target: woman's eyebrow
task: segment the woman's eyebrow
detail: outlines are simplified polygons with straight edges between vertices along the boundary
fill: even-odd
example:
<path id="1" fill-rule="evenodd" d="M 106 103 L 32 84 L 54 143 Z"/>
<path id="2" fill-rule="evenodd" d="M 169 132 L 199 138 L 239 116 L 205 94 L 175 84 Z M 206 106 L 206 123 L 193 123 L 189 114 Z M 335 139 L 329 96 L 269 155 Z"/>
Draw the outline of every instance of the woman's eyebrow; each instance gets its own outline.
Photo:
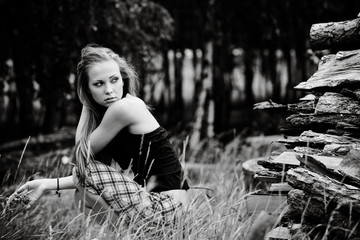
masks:
<path id="1" fill-rule="evenodd" d="M 101 79 L 96 79 L 92 80 L 92 82 L 103 82 L 103 80 Z"/>
<path id="2" fill-rule="evenodd" d="M 117 74 L 114 74 L 109 77 L 107 78 L 110 79 L 117 76 Z M 92 80 L 93 82 L 98 81 L 105 81 L 102 79 L 96 79 Z"/>

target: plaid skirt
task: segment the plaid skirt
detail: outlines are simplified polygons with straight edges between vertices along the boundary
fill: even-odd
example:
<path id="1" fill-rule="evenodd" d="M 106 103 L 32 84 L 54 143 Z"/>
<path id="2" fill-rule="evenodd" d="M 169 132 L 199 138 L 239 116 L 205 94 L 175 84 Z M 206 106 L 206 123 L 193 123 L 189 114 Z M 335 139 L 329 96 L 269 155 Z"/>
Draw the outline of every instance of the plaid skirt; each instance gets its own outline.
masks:
<path id="1" fill-rule="evenodd" d="M 120 217 L 119 221 L 126 224 L 132 223 L 141 226 L 148 223 L 171 225 L 177 224 L 184 210 L 184 207 L 182 203 L 177 201 L 171 196 L 164 193 L 152 192 L 148 192 L 135 181 L 121 173 L 117 170 L 99 161 L 92 160 L 88 163 L 87 170 L 87 177 L 85 181 L 85 189 L 91 193 L 102 197 L 109 205 L 114 212 Z"/>

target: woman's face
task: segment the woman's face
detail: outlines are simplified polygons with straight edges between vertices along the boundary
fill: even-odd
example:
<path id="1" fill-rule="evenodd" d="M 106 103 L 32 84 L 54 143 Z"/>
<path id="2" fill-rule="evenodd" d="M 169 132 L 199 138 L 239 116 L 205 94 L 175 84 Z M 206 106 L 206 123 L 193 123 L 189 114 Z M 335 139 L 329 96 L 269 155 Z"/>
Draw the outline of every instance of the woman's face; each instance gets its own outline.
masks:
<path id="1" fill-rule="evenodd" d="M 112 60 L 108 60 L 110 61 L 105 61 L 93 64 L 89 69 L 88 74 L 89 79 L 88 86 L 90 93 L 95 101 L 100 105 L 105 107 L 109 107 L 113 103 L 118 100 L 122 98 L 123 90 L 123 82 L 118 64 Z"/>

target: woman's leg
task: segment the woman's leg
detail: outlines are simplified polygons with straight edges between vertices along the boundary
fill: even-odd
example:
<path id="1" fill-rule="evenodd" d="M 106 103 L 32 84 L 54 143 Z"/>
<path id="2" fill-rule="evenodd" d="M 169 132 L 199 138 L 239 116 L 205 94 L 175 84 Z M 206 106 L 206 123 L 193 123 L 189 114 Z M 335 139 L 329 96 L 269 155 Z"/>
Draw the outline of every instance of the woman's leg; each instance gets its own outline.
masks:
<path id="1" fill-rule="evenodd" d="M 184 208 L 181 202 L 176 201 L 173 197 L 165 194 L 149 192 L 138 184 L 132 179 L 128 177 L 111 167 L 98 161 L 92 161 L 89 165 L 90 172 L 89 176 L 92 181 L 92 184 L 97 191 L 118 215 L 127 222 L 137 219 L 136 223 L 156 219 L 165 223 L 177 222 L 176 221 Z"/>
<path id="2" fill-rule="evenodd" d="M 73 180 L 76 187 L 76 190 L 74 194 L 74 198 L 75 206 L 88 217 L 89 217 L 97 223 L 102 224 L 105 220 L 110 219 L 112 223 L 116 223 L 118 216 L 111 208 L 107 202 L 99 195 L 87 191 L 84 187 L 79 184 L 79 180 L 76 173 L 76 168 L 73 168 Z"/>
<path id="3" fill-rule="evenodd" d="M 144 221 L 146 222 L 155 220 L 167 223 L 175 223 L 184 208 L 183 204 L 167 194 L 159 193 L 149 193 L 133 180 L 107 165 L 97 161 L 91 161 L 88 166 L 88 177 L 85 184 L 85 189 L 80 187 L 77 194 L 83 196 L 85 207 L 84 211 L 94 215 L 92 212 L 98 214 L 97 219 L 103 219 L 105 215 L 101 213 L 114 211 L 115 214 L 113 218 L 122 221 L 128 222 L 136 219 L 136 223 L 140 224 Z"/>
<path id="4" fill-rule="evenodd" d="M 119 216 L 113 211 L 109 205 L 100 195 L 96 195 L 89 192 L 79 185 L 77 185 L 77 188 L 74 194 L 74 199 L 76 207 L 88 217 L 98 223 L 103 224 L 105 220 L 110 219 L 113 224 L 115 224 Z"/>

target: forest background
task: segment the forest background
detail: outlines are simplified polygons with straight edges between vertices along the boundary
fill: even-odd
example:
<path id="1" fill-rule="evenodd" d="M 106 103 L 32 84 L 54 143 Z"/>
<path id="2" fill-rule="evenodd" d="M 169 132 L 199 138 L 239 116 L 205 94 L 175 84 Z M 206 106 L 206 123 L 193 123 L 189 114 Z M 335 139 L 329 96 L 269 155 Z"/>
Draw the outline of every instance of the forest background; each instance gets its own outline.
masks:
<path id="1" fill-rule="evenodd" d="M 317 69 L 319 59 L 330 51 L 312 51 L 309 39 L 310 28 L 314 23 L 343 21 L 356 18 L 360 9 L 360 0 L 142 0 L 0 0 L 0 165 L 0 213 L 0 239 L 150 239 L 148 235 L 168 237 L 164 239 L 214 239 L 244 239 L 252 233 L 264 233 L 253 222 L 254 215 L 249 211 L 246 200 L 251 182 L 240 165 L 247 160 L 267 156 L 275 150 L 284 151 L 284 145 L 275 143 L 285 117 L 283 112 L 253 110 L 254 103 L 270 100 L 277 103 L 295 103 L 308 92 L 296 92 L 293 87 L 309 78 Z M 173 235 L 163 228 L 148 232 L 148 228 L 134 224 L 126 228 L 119 228 L 114 232 L 108 231 L 108 224 L 91 226 L 91 221 L 79 212 L 73 201 L 73 190 L 63 190 L 61 198 L 54 197 L 54 193 L 49 193 L 30 209 L 26 205 L 8 198 L 23 181 L 40 178 L 52 178 L 71 175 L 72 169 L 71 161 L 74 145 L 74 133 L 81 107 L 75 92 L 76 65 L 80 57 L 80 51 L 87 43 L 96 43 L 113 49 L 128 59 L 136 68 L 142 84 L 140 95 L 152 108 L 154 115 L 171 134 L 171 138 L 184 168 L 184 174 L 192 187 L 204 190 L 210 198 L 196 202 L 196 207 L 180 221 L 189 228 L 179 228 Z M 318 222 L 314 228 L 303 234 L 317 234 Z M 331 225 L 325 224 L 325 234 Z"/>
<path id="2" fill-rule="evenodd" d="M 356 0 L 277 0 L 273 1 L 263 0 L 171 0 L 93 0 L 89 1 L 51 0 L 22 1 L 18 0 L 0 0 L 0 143 L 41 133 L 52 133 L 65 126 L 75 126 L 80 112 L 80 105 L 75 92 L 76 65 L 82 47 L 89 43 L 95 43 L 112 48 L 130 60 L 139 74 L 142 86 L 140 95 L 154 109 L 154 113 L 162 125 L 175 131 L 198 132 L 198 138 L 215 136 L 228 131 L 245 131 L 250 134 L 278 134 L 281 118 L 275 114 L 267 115 L 252 110 L 254 103 L 270 99 L 278 103 L 289 103 L 297 101 L 304 93 L 294 92 L 293 87 L 302 81 L 306 81 L 316 70 L 318 61 L 324 52 L 312 52 L 309 40 L 309 30 L 313 23 L 340 21 L 356 18 L 360 8 L 360 2 Z"/>

